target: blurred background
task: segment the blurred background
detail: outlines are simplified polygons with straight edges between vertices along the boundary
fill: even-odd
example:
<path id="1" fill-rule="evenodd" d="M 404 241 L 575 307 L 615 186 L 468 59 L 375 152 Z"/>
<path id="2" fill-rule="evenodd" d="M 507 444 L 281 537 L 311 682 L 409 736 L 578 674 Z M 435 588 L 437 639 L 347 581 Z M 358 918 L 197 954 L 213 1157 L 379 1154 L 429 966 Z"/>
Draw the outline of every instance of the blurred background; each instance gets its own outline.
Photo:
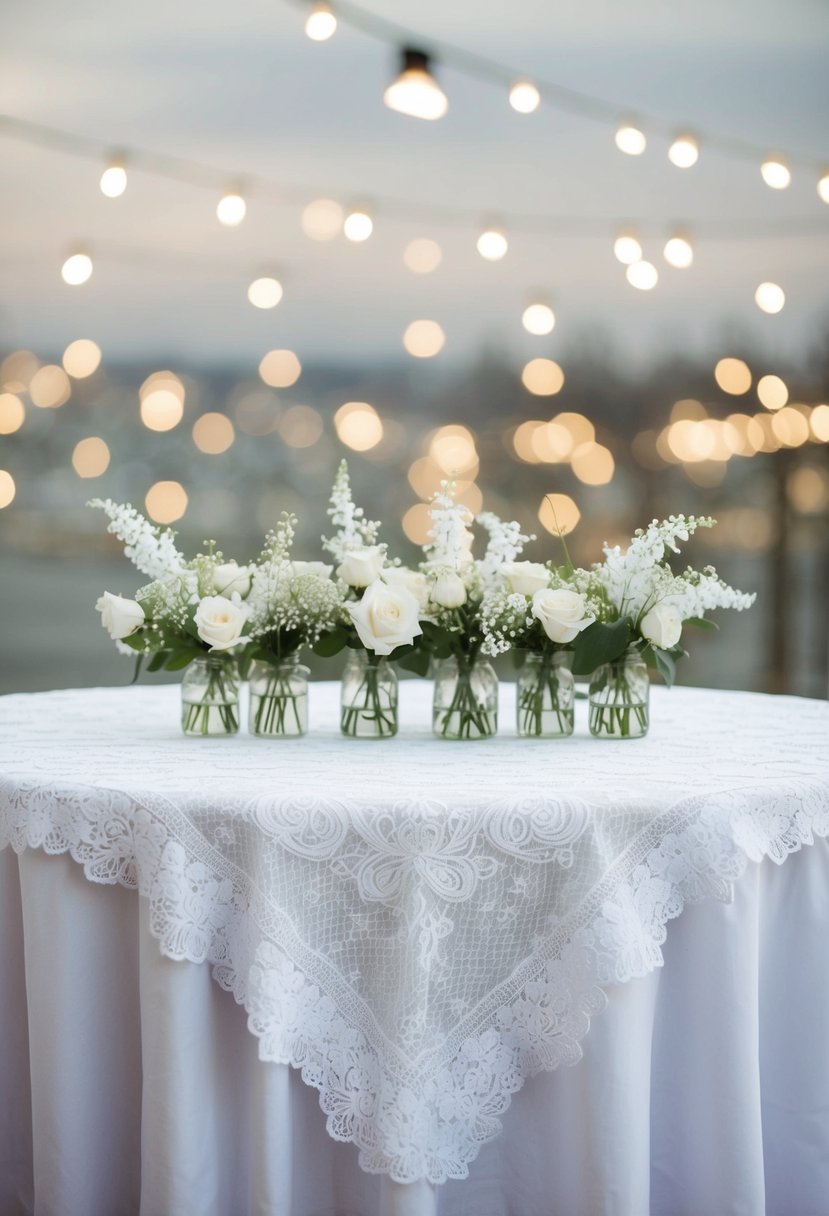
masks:
<path id="1" fill-rule="evenodd" d="M 403 561 L 416 562 L 430 495 L 449 473 L 472 510 L 491 509 L 537 533 L 528 558 L 559 557 L 550 499 L 575 561 L 587 565 L 651 518 L 677 512 L 714 514 L 719 524 L 689 544 L 686 559 L 759 596 L 749 614 L 720 614 L 721 633 L 690 636 L 681 682 L 826 697 L 829 686 L 829 11 L 823 0 L 700 0 L 692 7 L 647 0 L 477 2 L 247 3 L 112 4 L 37 0 L 3 5 L 0 82 L 0 692 L 129 681 L 133 663 L 116 655 L 92 607 L 103 589 L 130 596 L 142 582 L 86 500 L 101 496 L 129 502 L 176 530 L 189 553 L 212 537 L 227 556 L 250 561 L 282 509 L 300 515 L 297 556 L 316 559 L 336 463 L 348 456 L 355 495 Z"/>

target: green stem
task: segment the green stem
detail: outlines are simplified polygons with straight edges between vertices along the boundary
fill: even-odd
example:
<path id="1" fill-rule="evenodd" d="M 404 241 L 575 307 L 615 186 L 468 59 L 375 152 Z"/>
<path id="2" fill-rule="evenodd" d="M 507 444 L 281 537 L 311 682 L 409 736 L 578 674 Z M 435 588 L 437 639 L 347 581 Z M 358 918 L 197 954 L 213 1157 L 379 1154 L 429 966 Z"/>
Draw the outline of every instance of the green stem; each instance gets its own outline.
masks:
<path id="1" fill-rule="evenodd" d="M 367 661 L 362 680 L 348 704 L 341 707 L 341 733 L 352 738 L 360 737 L 359 728 L 361 723 L 374 723 L 374 728 L 371 734 L 363 737 L 390 737 L 397 734 L 396 698 L 385 706 L 381 688 L 379 660 L 377 656 L 367 654 Z"/>

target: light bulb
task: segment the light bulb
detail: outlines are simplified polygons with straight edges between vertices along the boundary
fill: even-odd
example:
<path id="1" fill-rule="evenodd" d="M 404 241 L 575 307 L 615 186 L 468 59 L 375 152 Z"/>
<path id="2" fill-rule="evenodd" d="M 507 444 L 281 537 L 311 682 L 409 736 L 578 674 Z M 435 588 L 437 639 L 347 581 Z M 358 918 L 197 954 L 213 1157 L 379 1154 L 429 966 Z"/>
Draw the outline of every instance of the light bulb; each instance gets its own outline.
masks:
<path id="1" fill-rule="evenodd" d="M 697 140 L 693 135 L 684 134 L 677 137 L 670 146 L 668 156 L 672 164 L 680 168 L 687 168 L 696 164 L 699 156 L 699 148 Z"/>
<path id="2" fill-rule="evenodd" d="M 515 111 L 522 114 L 528 114 L 537 110 L 540 104 L 541 96 L 536 86 L 530 80 L 516 81 L 510 88 L 509 99 L 510 104 Z"/>
<path id="3" fill-rule="evenodd" d="M 101 191 L 106 197 L 114 199 L 121 196 L 127 188 L 127 173 L 122 163 L 113 160 L 103 172 L 99 183 Z"/>
<path id="4" fill-rule="evenodd" d="M 821 176 L 817 184 L 817 192 L 822 201 L 829 204 L 829 170 L 827 170 Z"/>
<path id="5" fill-rule="evenodd" d="M 791 173 L 786 163 L 776 157 L 769 157 L 761 164 L 761 174 L 768 187 L 778 190 L 786 189 L 791 183 Z"/>
<path id="6" fill-rule="evenodd" d="M 755 301 L 760 310 L 771 315 L 779 313 L 785 305 L 785 293 L 780 286 L 772 282 L 762 282 L 755 291 Z"/>
<path id="7" fill-rule="evenodd" d="M 616 239 L 614 243 L 614 256 L 625 266 L 641 260 L 643 252 L 642 246 L 637 236 L 630 232 L 623 232 Z"/>
<path id="8" fill-rule="evenodd" d="M 283 296 L 283 289 L 281 284 L 274 276 L 263 276 L 252 281 L 248 288 L 247 296 L 250 303 L 255 307 L 266 310 L 276 307 L 280 302 Z"/>
<path id="9" fill-rule="evenodd" d="M 649 262 L 643 260 L 629 265 L 626 270 L 626 277 L 631 286 L 644 291 L 654 288 L 658 280 L 658 273 L 655 267 Z"/>
<path id="10" fill-rule="evenodd" d="M 477 242 L 477 250 L 485 260 L 496 261 L 504 257 L 508 249 L 508 241 L 502 230 L 492 227 L 487 227 L 479 236 Z"/>
<path id="11" fill-rule="evenodd" d="M 337 29 L 337 19 L 329 4 L 320 2 L 312 5 L 305 23 L 305 33 L 311 40 L 321 42 L 330 39 Z"/>
<path id="12" fill-rule="evenodd" d="M 692 245 L 687 236 L 680 234 L 675 234 L 666 241 L 663 251 L 663 256 L 670 265 L 676 268 L 688 268 L 693 262 L 694 254 Z"/>
<path id="13" fill-rule="evenodd" d="M 628 155 L 640 155 L 646 150 L 647 142 L 644 133 L 637 127 L 629 122 L 621 123 L 615 134 L 615 142 L 618 149 Z"/>
<path id="14" fill-rule="evenodd" d="M 348 213 L 343 224 L 343 233 L 348 240 L 357 243 L 367 240 L 373 232 L 373 221 L 369 213 L 363 208 L 356 208 Z"/>
<path id="15" fill-rule="evenodd" d="M 217 205 L 216 213 L 220 223 L 225 226 L 231 227 L 238 226 L 246 216 L 246 203 L 241 194 L 234 190 L 224 194 Z"/>
<path id="16" fill-rule="evenodd" d="M 537 336 L 542 336 L 550 333 L 555 325 L 555 315 L 551 307 L 545 303 L 539 302 L 534 302 L 525 309 L 522 318 L 522 323 L 526 331 Z"/>
<path id="17" fill-rule="evenodd" d="M 70 285 L 80 285 L 88 281 L 93 271 L 93 264 L 89 255 L 81 251 L 70 256 L 64 263 L 61 269 L 61 275 L 64 281 Z"/>
<path id="18" fill-rule="evenodd" d="M 384 91 L 384 102 L 390 108 L 400 113 L 427 120 L 438 120 L 448 111 L 448 100 L 429 70 L 429 57 L 420 51 L 406 47 L 402 52 L 402 67 L 399 77 Z"/>

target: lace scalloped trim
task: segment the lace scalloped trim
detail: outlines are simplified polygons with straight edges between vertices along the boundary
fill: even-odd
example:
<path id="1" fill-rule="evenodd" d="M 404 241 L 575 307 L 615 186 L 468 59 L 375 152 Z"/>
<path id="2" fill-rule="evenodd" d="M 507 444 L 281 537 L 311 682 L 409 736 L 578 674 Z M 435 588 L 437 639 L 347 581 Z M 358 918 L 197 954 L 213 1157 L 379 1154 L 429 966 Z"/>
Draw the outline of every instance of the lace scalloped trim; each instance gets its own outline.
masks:
<path id="1" fill-rule="evenodd" d="M 262 1059 L 290 1064 L 318 1091 L 331 1137 L 356 1144 L 362 1169 L 405 1183 L 426 1177 L 432 1183 L 464 1178 L 483 1144 L 497 1135 L 513 1094 L 535 1073 L 578 1061 L 591 1018 L 606 1002 L 604 987 L 639 977 L 662 965 L 667 922 L 680 914 L 687 900 L 728 899 L 748 863 L 768 857 L 777 863 L 817 838 L 829 836 L 829 787 L 796 779 L 772 793 L 754 788 L 686 801 L 658 818 L 611 867 L 591 894 L 479 1010 L 477 1029 L 462 1039 L 451 1059 L 416 1086 L 393 1076 L 365 1035 L 316 981 L 303 972 L 280 944 L 263 936 L 256 905 L 261 897 L 249 878 L 213 851 L 190 823 L 178 821 L 179 839 L 160 815 L 117 790 L 89 791 L 15 783 L 0 779 L 0 848 L 39 848 L 50 854 L 69 853 L 91 882 L 118 883 L 137 890 L 149 900 L 151 931 L 166 957 L 212 964 L 214 978 L 244 1006 Z"/>

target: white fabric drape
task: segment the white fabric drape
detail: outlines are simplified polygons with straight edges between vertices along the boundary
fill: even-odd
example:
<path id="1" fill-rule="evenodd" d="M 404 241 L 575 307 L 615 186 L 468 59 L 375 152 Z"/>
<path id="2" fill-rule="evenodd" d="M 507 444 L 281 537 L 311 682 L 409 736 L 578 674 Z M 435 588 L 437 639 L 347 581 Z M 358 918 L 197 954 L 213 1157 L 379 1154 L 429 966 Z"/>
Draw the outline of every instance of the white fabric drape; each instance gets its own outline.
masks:
<path id="1" fill-rule="evenodd" d="M 506 1117 L 503 1135 L 484 1146 L 467 1179 L 433 1188 L 423 1181 L 407 1187 L 360 1171 L 353 1148 L 329 1138 L 315 1093 L 287 1066 L 261 1062 L 243 1010 L 211 980 L 208 966 L 165 959 L 150 932 L 148 903 L 127 890 L 88 883 L 74 861 L 33 851 L 0 853 L 0 1208 L 5 1216 L 451 1216 L 826 1216 L 829 1181 L 829 844 L 823 841 L 792 856 L 785 866 L 753 865 L 736 885 L 734 902 L 693 904 L 670 926 L 663 967 L 641 980 L 610 988 L 609 1007 L 594 1020 L 580 1064 L 530 1079 Z"/>

